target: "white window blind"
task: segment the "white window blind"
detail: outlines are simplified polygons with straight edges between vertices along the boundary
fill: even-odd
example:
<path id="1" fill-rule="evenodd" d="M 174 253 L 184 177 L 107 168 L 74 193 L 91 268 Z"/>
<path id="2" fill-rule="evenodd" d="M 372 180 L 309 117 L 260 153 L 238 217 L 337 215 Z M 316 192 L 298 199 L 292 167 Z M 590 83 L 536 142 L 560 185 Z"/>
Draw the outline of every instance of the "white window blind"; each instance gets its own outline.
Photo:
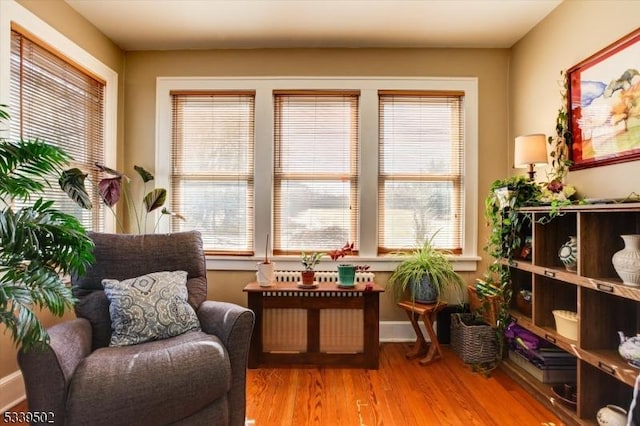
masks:
<path id="1" fill-rule="evenodd" d="M 56 201 L 58 208 L 77 217 L 86 228 L 98 231 L 104 230 L 104 209 L 97 192 L 92 189 L 91 183 L 98 180 L 95 162 L 104 163 L 104 147 L 105 143 L 104 128 L 104 82 L 68 61 L 60 55 L 44 47 L 42 43 L 14 29 L 11 33 L 10 98 L 9 110 L 11 115 L 10 136 L 11 140 L 28 139 L 40 139 L 61 148 L 73 157 L 72 167 L 77 167 L 89 174 L 86 184 L 94 207 L 90 210 L 81 209 L 60 190 L 56 182 L 52 182 L 52 187 L 46 189 L 45 197 Z"/>
<path id="2" fill-rule="evenodd" d="M 254 137 L 255 92 L 251 91 L 185 92 L 172 92 L 172 136 L 170 190 L 173 211 L 181 214 L 186 220 L 172 219 L 172 231 L 199 229 L 202 233 L 205 251 L 210 254 L 252 255 L 254 248 Z"/>
<path id="3" fill-rule="evenodd" d="M 347 241 L 354 241 L 358 247 L 359 193 L 358 174 L 359 124 L 359 91 L 274 91 L 274 142 L 274 254 L 295 254 L 301 251 L 318 251 L 339 248 Z"/>
<path id="4" fill-rule="evenodd" d="M 379 171 L 378 194 L 378 252 L 383 253 L 416 247 L 435 234 L 433 242 L 437 248 L 451 250 L 455 253 L 462 253 L 464 206 L 463 182 L 464 160 L 464 96 L 463 92 L 379 91 Z"/>

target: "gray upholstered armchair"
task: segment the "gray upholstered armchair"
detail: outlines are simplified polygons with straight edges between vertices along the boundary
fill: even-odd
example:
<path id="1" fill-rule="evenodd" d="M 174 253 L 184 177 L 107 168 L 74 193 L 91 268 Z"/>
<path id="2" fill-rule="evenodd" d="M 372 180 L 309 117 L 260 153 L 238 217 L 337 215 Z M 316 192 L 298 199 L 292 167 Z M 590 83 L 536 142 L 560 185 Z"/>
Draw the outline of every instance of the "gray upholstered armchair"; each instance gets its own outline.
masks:
<path id="1" fill-rule="evenodd" d="M 50 344 L 44 352 L 20 352 L 18 358 L 25 382 L 29 410 L 54 412 L 56 424 L 81 425 L 159 425 L 164 424 L 243 425 L 245 420 L 246 365 L 254 318 L 252 311 L 233 304 L 205 300 L 207 295 L 206 265 L 199 231 L 170 234 L 131 235 L 91 233 L 96 260 L 85 276 L 72 278 L 73 293 L 80 299 L 76 306 L 76 319 L 49 328 Z M 188 303 L 183 281 L 184 302 L 197 328 L 168 338 L 121 346 L 112 346 L 111 299 L 103 288 L 102 279 L 126 280 L 155 272 L 184 270 L 183 276 L 188 292 Z M 139 319 L 147 321 L 148 310 L 142 310 Z M 178 312 L 179 322 L 188 320 Z"/>

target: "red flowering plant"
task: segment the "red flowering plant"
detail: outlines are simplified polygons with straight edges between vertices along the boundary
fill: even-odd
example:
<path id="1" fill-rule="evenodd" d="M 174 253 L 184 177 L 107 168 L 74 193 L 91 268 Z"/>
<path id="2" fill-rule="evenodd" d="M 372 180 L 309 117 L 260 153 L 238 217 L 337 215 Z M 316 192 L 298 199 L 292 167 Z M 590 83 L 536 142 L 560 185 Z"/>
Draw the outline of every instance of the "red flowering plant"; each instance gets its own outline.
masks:
<path id="1" fill-rule="evenodd" d="M 343 247 L 327 252 L 327 255 L 332 259 L 330 260 L 336 261 L 346 256 L 354 253 L 354 242 L 349 243 L 348 240 Z M 359 272 L 363 272 L 369 270 L 370 266 L 368 265 L 355 265 L 356 271 Z"/>

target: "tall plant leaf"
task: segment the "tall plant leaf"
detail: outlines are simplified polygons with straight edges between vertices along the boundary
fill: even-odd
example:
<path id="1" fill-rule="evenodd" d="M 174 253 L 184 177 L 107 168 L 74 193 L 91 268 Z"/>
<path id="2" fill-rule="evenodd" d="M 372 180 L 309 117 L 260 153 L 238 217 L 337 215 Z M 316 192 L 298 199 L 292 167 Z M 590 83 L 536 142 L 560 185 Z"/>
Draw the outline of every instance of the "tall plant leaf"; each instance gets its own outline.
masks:
<path id="1" fill-rule="evenodd" d="M 92 209 L 92 203 L 85 186 L 85 180 L 88 175 L 77 168 L 73 168 L 68 170 L 63 171 L 59 179 L 59 184 L 62 190 L 73 200 L 80 206 L 85 209 Z"/>
<path id="2" fill-rule="evenodd" d="M 167 193 L 166 189 L 162 188 L 156 188 L 145 195 L 143 202 L 145 206 L 147 212 L 150 212 L 154 210 L 163 206 L 166 200 Z"/>
<path id="3" fill-rule="evenodd" d="M 175 217 L 181 220 L 186 221 L 186 218 L 182 215 L 178 213 L 170 211 L 166 207 L 161 210 L 161 214 L 164 215 L 168 215 L 174 217 Z"/>
<path id="4" fill-rule="evenodd" d="M 48 184 L 46 178 L 52 174 L 60 172 L 62 166 L 66 165 L 70 157 L 57 147 L 36 139 L 34 140 L 22 140 L 16 143 L 3 140 L 0 146 L 0 196 L 5 195 L 16 198 L 27 199 L 33 193 L 41 192 Z"/>
<path id="5" fill-rule="evenodd" d="M 142 179 L 144 183 L 154 180 L 154 175 L 149 172 L 142 167 L 140 166 L 134 165 L 134 169 L 139 175 Z"/>
<path id="6" fill-rule="evenodd" d="M 6 111 L 8 108 L 8 106 L 4 104 L 0 104 L 0 119 L 5 120 L 9 119 L 10 117 L 7 111 Z"/>
<path id="7" fill-rule="evenodd" d="M 122 177 L 124 174 L 116 170 L 103 165 L 98 163 L 95 163 L 96 168 L 101 171 L 113 176 Z"/>
<path id="8" fill-rule="evenodd" d="M 98 191 L 103 201 L 108 207 L 113 207 L 119 200 L 121 195 L 122 177 L 120 176 L 110 178 L 106 178 L 101 180 L 98 185 Z"/>

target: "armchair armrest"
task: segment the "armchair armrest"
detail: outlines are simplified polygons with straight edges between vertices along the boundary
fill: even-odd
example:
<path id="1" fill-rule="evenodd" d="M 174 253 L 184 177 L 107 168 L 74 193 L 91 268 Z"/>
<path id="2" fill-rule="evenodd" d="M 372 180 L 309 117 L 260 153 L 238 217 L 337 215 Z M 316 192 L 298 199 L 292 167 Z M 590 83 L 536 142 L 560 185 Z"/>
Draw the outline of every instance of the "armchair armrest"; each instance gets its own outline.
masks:
<path id="1" fill-rule="evenodd" d="M 250 339 L 253 328 L 254 316 L 253 311 L 235 304 L 209 300 L 203 302 L 200 306 L 197 312 L 203 331 L 209 334 L 215 335 L 221 339 L 227 348 L 236 344 L 243 344 Z"/>
<path id="2" fill-rule="evenodd" d="M 55 325 L 47 330 L 50 338 L 49 344 L 42 350 L 18 351 L 18 363 L 22 371 L 30 411 L 49 411 L 55 414 L 54 420 L 58 424 L 65 424 L 65 405 L 67 390 L 73 375 L 77 367 L 91 352 L 92 329 L 89 321 L 80 318 Z"/>
<path id="3" fill-rule="evenodd" d="M 228 396 L 230 425 L 244 425 L 246 405 L 246 371 L 250 341 L 253 329 L 255 318 L 253 311 L 231 303 L 212 301 L 204 301 L 200 306 L 197 313 L 203 331 L 216 336 L 221 339 L 226 348 L 230 358 L 232 377 L 232 385 Z"/>

